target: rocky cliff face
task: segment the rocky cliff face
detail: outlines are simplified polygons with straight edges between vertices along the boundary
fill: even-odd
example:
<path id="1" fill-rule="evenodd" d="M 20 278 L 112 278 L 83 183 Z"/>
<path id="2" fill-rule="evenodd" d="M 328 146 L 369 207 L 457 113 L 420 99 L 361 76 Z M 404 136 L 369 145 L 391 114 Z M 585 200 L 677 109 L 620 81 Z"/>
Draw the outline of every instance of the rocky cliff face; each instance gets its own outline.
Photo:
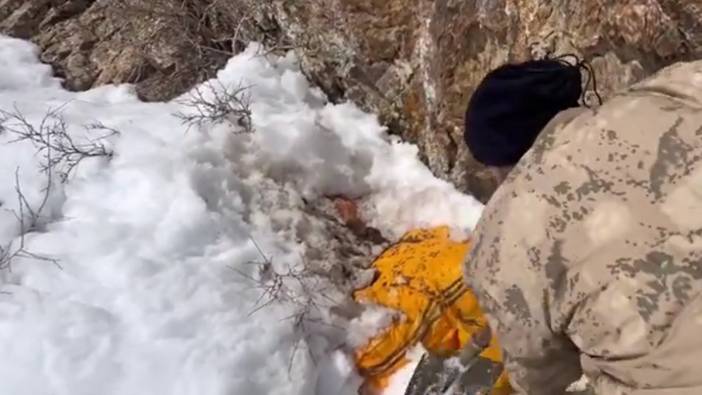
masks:
<path id="1" fill-rule="evenodd" d="M 30 38 L 42 48 L 42 60 L 53 65 L 69 89 L 80 90 L 107 83 L 134 83 L 141 98 L 148 100 L 162 100 L 171 98 L 193 86 L 197 82 L 213 74 L 231 55 L 233 39 L 236 35 L 241 42 L 255 40 L 267 42 L 267 36 L 251 23 L 241 23 L 244 9 L 235 2 L 213 1 L 152 0 L 0 0 L 0 31 L 23 38 Z"/>
<path id="2" fill-rule="evenodd" d="M 697 0 L 291 0 L 151 0 L 60 0 L 0 0 L 0 29 L 12 35 L 34 39 L 43 50 L 43 59 L 55 65 L 71 89 L 83 89 L 105 83 L 134 82 L 141 97 L 150 100 L 169 99 L 222 66 L 229 56 L 251 40 L 262 41 L 277 50 L 294 49 L 300 55 L 304 71 L 335 100 L 351 99 L 369 111 L 377 112 L 392 131 L 419 145 L 424 159 L 435 173 L 485 201 L 496 187 L 489 174 L 471 159 L 462 139 L 462 117 L 471 92 L 488 70 L 505 62 L 522 60 L 548 53 L 574 53 L 592 61 L 600 90 L 605 96 L 675 61 L 702 58 L 702 4 Z"/>

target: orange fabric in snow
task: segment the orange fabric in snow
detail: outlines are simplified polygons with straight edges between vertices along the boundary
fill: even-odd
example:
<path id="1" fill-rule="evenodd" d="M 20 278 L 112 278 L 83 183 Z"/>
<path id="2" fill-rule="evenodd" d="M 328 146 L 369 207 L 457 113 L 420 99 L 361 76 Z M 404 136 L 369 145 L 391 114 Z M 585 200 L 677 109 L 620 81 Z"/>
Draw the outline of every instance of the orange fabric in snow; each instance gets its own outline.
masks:
<path id="1" fill-rule="evenodd" d="M 471 336 L 487 324 L 473 293 L 464 286 L 462 266 L 470 244 L 451 240 L 448 227 L 440 227 L 435 229 L 411 231 L 398 242 L 383 252 L 373 263 L 378 272 L 378 277 L 371 285 L 354 293 L 354 299 L 360 302 L 380 305 L 402 312 L 402 317 L 356 352 L 356 360 L 359 371 L 373 388 L 380 389 L 386 385 L 389 377 L 406 363 L 405 354 L 413 346 L 420 343 L 430 352 L 447 356 L 458 352 Z M 500 362 L 501 354 L 494 336 L 491 344 L 480 356 Z M 493 395 L 509 394 L 511 390 L 504 373 L 493 387 Z"/>

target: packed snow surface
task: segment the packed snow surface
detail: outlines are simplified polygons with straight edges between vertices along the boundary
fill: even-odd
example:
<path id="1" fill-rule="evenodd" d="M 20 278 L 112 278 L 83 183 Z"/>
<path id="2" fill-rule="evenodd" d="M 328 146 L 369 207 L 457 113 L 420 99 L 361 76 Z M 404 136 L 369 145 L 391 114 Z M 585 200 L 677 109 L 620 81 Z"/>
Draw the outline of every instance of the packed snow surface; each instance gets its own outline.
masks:
<path id="1" fill-rule="evenodd" d="M 287 303 L 273 303 L 259 309 L 262 289 L 251 283 L 260 275 L 257 264 L 271 258 L 275 272 L 303 266 L 300 257 L 311 241 L 324 240 L 325 235 L 291 236 L 290 229 L 300 224 L 304 199 L 339 194 L 363 199 L 363 215 L 390 240 L 415 227 L 448 224 L 459 233 L 470 231 L 479 217 L 481 204 L 438 179 L 417 159 L 417 147 L 391 139 L 375 117 L 350 104 L 329 104 L 322 93 L 308 84 L 292 55 L 280 58 L 264 57 L 256 44 L 232 59 L 207 88 L 248 87 L 254 133 L 241 133 L 237 119 L 188 127 L 174 113 L 191 114 L 193 109 L 183 104 L 194 92 L 167 103 L 140 102 L 129 85 L 107 86 L 80 93 L 65 91 L 49 67 L 37 61 L 37 49 L 27 42 L 0 36 L 0 109 L 23 117 L 38 128 L 50 109 L 61 119 L 76 144 L 98 143 L 114 155 L 84 158 L 62 183 L 57 170 L 50 182 L 39 166 L 46 159 L 30 141 L 13 142 L 17 134 L 0 128 L 0 246 L 11 252 L 21 251 L 0 274 L 0 395 L 119 395 L 312 394 L 353 393 L 358 383 L 350 358 L 328 339 L 304 339 L 302 347 Z M 322 360 L 301 349 L 327 350 Z M 38 211 L 43 206 L 35 222 L 28 208 Z M 5 123 L 18 128 L 17 117 Z M 51 187 L 43 205 L 47 184 Z M 18 186 L 25 200 L 18 199 Z"/>

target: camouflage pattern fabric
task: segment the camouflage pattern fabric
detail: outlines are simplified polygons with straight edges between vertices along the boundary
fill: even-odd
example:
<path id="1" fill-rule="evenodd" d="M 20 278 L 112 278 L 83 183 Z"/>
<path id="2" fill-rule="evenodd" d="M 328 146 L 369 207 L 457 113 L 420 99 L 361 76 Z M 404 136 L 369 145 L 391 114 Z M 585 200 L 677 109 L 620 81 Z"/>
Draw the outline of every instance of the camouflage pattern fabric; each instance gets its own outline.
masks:
<path id="1" fill-rule="evenodd" d="M 474 290 L 503 348 L 507 371 L 516 392 L 541 395 L 560 394 L 585 372 L 596 394 L 675 395 L 702 394 L 702 182 L 702 61 L 675 65 L 617 95 L 596 110 L 582 109 L 562 113 L 545 128 L 530 151 L 525 155 L 489 203 L 475 233 L 475 245 L 464 269 L 467 284 Z"/>

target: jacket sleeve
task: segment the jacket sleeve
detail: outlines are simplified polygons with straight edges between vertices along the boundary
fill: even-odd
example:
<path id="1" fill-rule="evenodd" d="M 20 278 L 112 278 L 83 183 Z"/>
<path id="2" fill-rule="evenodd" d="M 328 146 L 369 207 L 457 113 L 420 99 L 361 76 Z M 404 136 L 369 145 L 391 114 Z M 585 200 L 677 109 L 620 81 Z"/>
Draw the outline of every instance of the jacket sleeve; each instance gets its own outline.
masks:
<path id="1" fill-rule="evenodd" d="M 475 292 L 502 349 L 506 368 L 513 388 L 520 394 L 561 395 L 569 385 L 580 378 L 581 372 L 578 351 L 567 338 L 552 331 L 547 320 L 549 304 L 548 297 L 542 291 L 546 285 L 538 281 L 528 269 L 530 263 L 526 260 L 514 259 L 506 261 L 499 260 L 495 250 L 497 242 L 487 243 L 483 241 L 474 249 L 466 266 L 465 273 L 469 285 Z M 501 279 L 500 273 L 508 273 L 512 274 Z"/>
<path id="2" fill-rule="evenodd" d="M 561 302 L 555 289 L 565 274 L 547 267 L 548 255 L 555 248 L 545 235 L 552 209 L 539 194 L 528 194 L 528 189 L 519 184 L 525 170 L 517 166 L 489 202 L 474 233 L 474 245 L 464 267 L 466 282 L 475 292 L 504 353 L 505 365 L 516 392 L 528 394 L 562 394 L 569 385 L 580 378 L 582 374 L 578 351 L 561 328 L 552 328 L 551 310 Z M 552 133 L 566 125 L 587 110 L 576 108 L 559 113 L 544 129 L 542 136 Z"/>

